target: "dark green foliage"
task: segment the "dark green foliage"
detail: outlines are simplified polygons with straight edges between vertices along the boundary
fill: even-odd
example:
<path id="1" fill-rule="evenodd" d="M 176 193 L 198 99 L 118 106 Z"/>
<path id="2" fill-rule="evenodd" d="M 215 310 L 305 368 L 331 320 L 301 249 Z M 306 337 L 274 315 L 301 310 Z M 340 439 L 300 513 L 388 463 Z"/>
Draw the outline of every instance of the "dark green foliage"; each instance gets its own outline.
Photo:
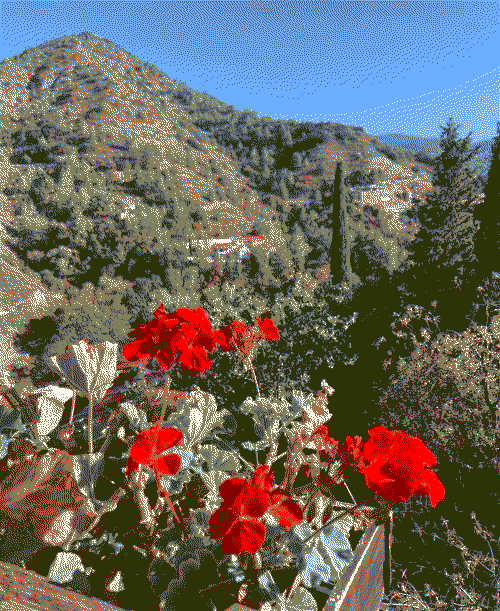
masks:
<path id="1" fill-rule="evenodd" d="M 448 310 L 456 300 L 457 292 L 468 290 L 468 280 L 473 272 L 475 259 L 474 250 L 474 240 L 477 227 L 473 216 L 480 192 L 480 185 L 476 173 L 470 170 L 469 163 L 478 150 L 470 146 L 470 134 L 461 140 L 457 135 L 457 127 L 451 118 L 443 129 L 440 140 L 441 153 L 436 159 L 432 181 L 434 190 L 416 210 L 420 229 L 410 249 L 410 257 L 412 261 L 407 277 L 407 288 L 419 303 L 429 304 L 436 297 L 444 311 Z M 463 313 L 456 312 L 455 323 L 460 324 L 459 320 Z"/>
<path id="2" fill-rule="evenodd" d="M 479 228 L 476 237 L 476 255 L 478 262 L 478 271 L 482 277 L 492 270 L 498 271 L 500 267 L 499 263 L 500 243 L 500 121 L 497 125 L 497 135 L 493 142 L 491 152 L 492 156 L 488 173 L 487 183 L 484 190 L 484 201 L 478 205 L 475 211 L 475 217 L 479 222 Z"/>

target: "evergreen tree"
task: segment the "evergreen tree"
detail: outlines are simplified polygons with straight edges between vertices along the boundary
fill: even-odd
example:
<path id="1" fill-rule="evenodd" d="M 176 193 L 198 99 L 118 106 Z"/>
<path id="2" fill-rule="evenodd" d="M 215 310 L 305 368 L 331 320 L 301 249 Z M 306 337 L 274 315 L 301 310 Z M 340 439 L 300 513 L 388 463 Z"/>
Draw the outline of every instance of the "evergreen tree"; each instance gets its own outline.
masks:
<path id="1" fill-rule="evenodd" d="M 477 153 L 480 147 L 470 147 L 470 134 L 464 139 L 457 138 L 457 126 L 451 117 L 443 128 L 440 140 L 441 154 L 436 158 L 432 180 L 433 190 L 427 197 L 425 203 L 415 211 L 420 227 L 419 232 L 409 250 L 413 265 L 409 270 L 407 287 L 413 297 L 426 304 L 435 299 L 441 304 L 442 314 L 456 299 L 456 291 L 464 289 L 467 277 L 471 275 L 474 263 L 474 239 L 477 228 L 473 215 L 480 193 L 480 182 L 476 173 L 470 169 L 469 162 Z"/>
<path id="2" fill-rule="evenodd" d="M 476 255 L 478 262 L 477 266 L 479 274 L 484 277 L 492 270 L 500 271 L 499 255 L 500 251 L 500 122 L 497 122 L 497 134 L 492 145 L 492 157 L 488 174 L 484 200 L 475 210 L 476 218 L 480 225 L 476 237 Z"/>

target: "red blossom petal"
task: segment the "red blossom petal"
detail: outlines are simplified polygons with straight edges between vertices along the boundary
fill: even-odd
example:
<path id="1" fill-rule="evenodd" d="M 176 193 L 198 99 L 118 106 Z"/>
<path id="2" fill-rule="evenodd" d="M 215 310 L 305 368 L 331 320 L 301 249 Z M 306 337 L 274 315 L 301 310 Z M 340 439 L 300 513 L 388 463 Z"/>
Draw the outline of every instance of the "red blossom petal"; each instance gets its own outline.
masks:
<path id="1" fill-rule="evenodd" d="M 238 554 L 244 551 L 252 554 L 258 551 L 264 542 L 266 531 L 265 524 L 256 520 L 238 520 L 229 530 L 223 539 L 222 548 L 225 553 L 232 554 Z"/>
<path id="2" fill-rule="evenodd" d="M 282 489 L 278 487 L 277 486 L 270 494 L 271 505 L 276 505 L 288 499 L 289 499 L 289 495 Z"/>
<path id="3" fill-rule="evenodd" d="M 179 471 L 181 463 L 181 459 L 179 455 L 172 453 L 173 454 L 164 455 L 160 456 L 153 461 L 153 467 L 158 473 L 168 475 L 175 475 Z"/>
<path id="4" fill-rule="evenodd" d="M 124 345 L 122 349 L 122 353 L 125 359 L 129 361 L 135 361 L 140 359 L 143 361 L 148 362 L 152 358 L 151 351 L 152 346 L 149 337 L 145 339 L 136 340 L 128 344 Z"/>
<path id="5" fill-rule="evenodd" d="M 196 375 L 203 373 L 207 370 L 211 369 L 212 365 L 211 361 L 207 357 L 205 350 L 200 347 L 196 346 L 181 352 L 178 358 L 178 362 L 189 372 Z"/>
<path id="6" fill-rule="evenodd" d="M 156 453 L 160 453 L 179 444 L 183 441 L 184 437 L 183 433 L 179 430 L 175 428 L 171 427 L 161 428 L 158 435 L 158 440 L 156 446 Z M 151 427 L 149 430 L 151 435 L 150 439 L 153 441 L 152 433 L 155 429 L 155 427 Z"/>
<path id="7" fill-rule="evenodd" d="M 210 537 L 214 539 L 219 539 L 225 536 L 238 517 L 238 513 L 234 511 L 224 503 L 211 515 L 209 523 L 210 529 Z"/>
<path id="8" fill-rule="evenodd" d="M 392 503 L 404 502 L 415 492 L 422 474 L 422 470 L 412 456 L 400 454 L 380 458 L 368 466 L 364 471 L 365 482 L 368 487 L 386 500 Z"/>
<path id="9" fill-rule="evenodd" d="M 444 499 L 446 494 L 444 485 L 439 479 L 434 471 L 428 469 L 424 469 L 421 475 L 421 478 L 415 492 L 415 494 L 428 496 L 433 508 Z"/>
<path id="10" fill-rule="evenodd" d="M 301 507 L 296 503 L 290 500 L 284 500 L 278 505 L 270 508 L 269 512 L 278 518 L 280 524 L 285 530 L 289 530 L 294 526 L 303 521 L 303 513 Z"/>
<path id="11" fill-rule="evenodd" d="M 234 477 L 226 480 L 220 484 L 219 488 L 219 492 L 220 496 L 224 499 L 224 502 L 229 503 L 233 505 L 238 499 L 240 504 L 238 507 L 239 510 L 241 503 L 241 496 L 248 486 L 249 485 L 248 481 L 242 478 L 238 477 Z"/>
<path id="12" fill-rule="evenodd" d="M 133 472 L 137 470 L 139 466 L 140 465 L 136 462 L 130 457 L 129 458 L 127 464 L 126 474 L 129 475 Z"/>
<path id="13" fill-rule="evenodd" d="M 275 480 L 273 472 L 270 469 L 269 465 L 260 465 L 256 467 L 251 483 L 254 485 L 268 492 L 275 487 Z"/>
<path id="14" fill-rule="evenodd" d="M 269 341 L 275 341 L 280 339 L 280 335 L 278 330 L 275 326 L 271 318 L 266 318 L 262 321 L 258 316 L 256 319 L 258 323 L 261 332 L 264 337 Z"/>
<path id="15" fill-rule="evenodd" d="M 148 431 L 143 431 L 135 436 L 133 444 L 130 449 L 130 456 L 136 463 L 145 464 L 150 464 L 152 459 L 152 443 L 149 437 Z"/>

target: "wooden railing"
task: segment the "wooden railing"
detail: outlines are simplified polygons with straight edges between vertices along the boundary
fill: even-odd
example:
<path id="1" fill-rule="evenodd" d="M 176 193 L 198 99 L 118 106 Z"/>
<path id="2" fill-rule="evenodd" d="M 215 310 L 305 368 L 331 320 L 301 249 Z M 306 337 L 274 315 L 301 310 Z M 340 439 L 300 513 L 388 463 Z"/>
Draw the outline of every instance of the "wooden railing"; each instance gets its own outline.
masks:
<path id="1" fill-rule="evenodd" d="M 93 597 L 88 597 L 70 590 L 65 589 L 50 582 L 44 577 L 31 570 L 27 570 L 10 563 L 0 562 L 0 610 L 5 611 L 124 611 L 120 608 Z"/>

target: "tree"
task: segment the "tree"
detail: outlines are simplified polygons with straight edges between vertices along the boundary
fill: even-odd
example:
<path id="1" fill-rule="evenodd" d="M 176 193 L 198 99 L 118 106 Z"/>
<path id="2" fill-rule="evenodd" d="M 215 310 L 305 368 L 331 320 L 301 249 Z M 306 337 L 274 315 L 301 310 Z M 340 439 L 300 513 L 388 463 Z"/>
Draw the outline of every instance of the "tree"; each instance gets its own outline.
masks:
<path id="1" fill-rule="evenodd" d="M 350 285 L 352 277 L 350 245 L 350 239 L 347 233 L 347 213 L 346 198 L 344 189 L 343 165 L 341 161 L 337 163 L 332 200 L 332 237 L 330 249 L 330 272 L 334 281 L 338 284 L 344 280 Z"/>
<path id="2" fill-rule="evenodd" d="M 448 307 L 458 313 L 456 301 L 456 293 L 466 288 L 467 280 L 473 270 L 474 260 L 474 238 L 477 228 L 473 215 L 473 211 L 480 195 L 480 185 L 477 174 L 470 169 L 469 162 L 477 154 L 479 147 L 470 147 L 470 134 L 461 140 L 457 135 L 457 126 L 451 117 L 443 128 L 440 140 L 441 154 L 436 158 L 432 180 L 433 190 L 427 197 L 425 203 L 417 208 L 415 212 L 420 228 L 416 237 L 409 250 L 412 266 L 409 270 L 407 286 L 409 293 L 421 303 L 427 304 L 437 298 L 443 313 Z"/>
<path id="3" fill-rule="evenodd" d="M 479 228 L 476 237 L 476 245 L 475 249 L 478 262 L 477 266 L 479 274 L 484 277 L 492 270 L 499 271 L 498 253 L 500 252 L 500 122 L 497 122 L 497 134 L 492 145 L 492 157 L 488 174 L 484 200 L 476 209 L 475 217 L 479 222 Z"/>

